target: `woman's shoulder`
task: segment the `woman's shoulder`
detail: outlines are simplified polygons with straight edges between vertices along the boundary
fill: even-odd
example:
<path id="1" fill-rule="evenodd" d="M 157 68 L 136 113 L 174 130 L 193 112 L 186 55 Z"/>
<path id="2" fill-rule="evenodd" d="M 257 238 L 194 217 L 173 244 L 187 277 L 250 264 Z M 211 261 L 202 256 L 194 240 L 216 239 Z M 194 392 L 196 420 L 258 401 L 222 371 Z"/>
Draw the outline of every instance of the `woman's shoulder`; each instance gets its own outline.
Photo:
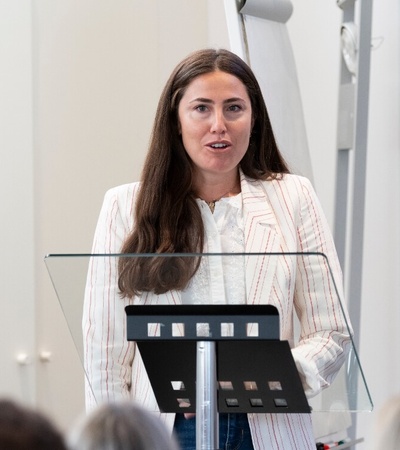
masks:
<path id="1" fill-rule="evenodd" d="M 111 200 L 123 200 L 125 201 L 130 198 L 134 198 L 138 191 L 140 186 L 140 182 L 133 182 L 130 183 L 119 185 L 108 189 L 105 194 L 105 198 Z"/>
<path id="2" fill-rule="evenodd" d="M 259 180 L 263 185 L 265 189 L 269 190 L 269 189 L 282 191 L 282 193 L 286 191 L 294 191 L 298 192 L 307 191 L 313 190 L 312 184 L 310 180 L 303 176 L 295 174 L 288 173 L 286 174 L 278 174 L 275 176 L 263 181 Z"/>
<path id="3" fill-rule="evenodd" d="M 303 176 L 295 174 L 289 173 L 287 174 L 281 174 L 283 175 L 276 177 L 276 181 L 290 185 L 295 185 L 299 186 L 299 185 L 303 186 L 307 186 L 311 185 L 311 181 L 307 178 Z"/>
<path id="4" fill-rule="evenodd" d="M 130 223 L 131 219 L 133 216 L 133 211 L 140 185 L 140 182 L 134 182 L 113 187 L 107 190 L 104 195 L 103 202 L 102 211 L 104 211 L 112 216 L 117 215 L 126 218 L 127 223 Z"/>
<path id="5" fill-rule="evenodd" d="M 140 186 L 140 182 L 130 182 L 132 183 L 128 183 L 120 185 L 115 186 L 110 188 L 106 191 L 106 195 L 122 195 L 136 191 L 139 187 Z"/>

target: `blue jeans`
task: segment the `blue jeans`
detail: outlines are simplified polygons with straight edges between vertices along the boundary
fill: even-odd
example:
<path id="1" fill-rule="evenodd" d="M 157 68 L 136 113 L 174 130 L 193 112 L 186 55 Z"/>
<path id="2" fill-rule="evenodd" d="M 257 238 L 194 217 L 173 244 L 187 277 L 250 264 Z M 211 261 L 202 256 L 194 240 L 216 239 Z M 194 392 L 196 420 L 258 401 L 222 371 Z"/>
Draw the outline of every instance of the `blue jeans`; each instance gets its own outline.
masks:
<path id="1" fill-rule="evenodd" d="M 252 443 L 251 435 L 246 414 L 239 413 L 237 414 L 219 414 L 219 450 L 254 450 Z M 183 414 L 177 414 L 175 419 L 174 430 L 182 450 L 196 450 L 196 418 L 186 419 Z"/>

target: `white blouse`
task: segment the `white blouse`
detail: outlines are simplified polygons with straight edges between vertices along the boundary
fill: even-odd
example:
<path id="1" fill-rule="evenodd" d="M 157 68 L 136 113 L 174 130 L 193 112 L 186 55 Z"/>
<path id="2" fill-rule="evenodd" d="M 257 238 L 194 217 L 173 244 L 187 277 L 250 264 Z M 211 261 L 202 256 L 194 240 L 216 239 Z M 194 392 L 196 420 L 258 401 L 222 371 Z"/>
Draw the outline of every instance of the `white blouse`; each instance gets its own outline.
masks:
<path id="1" fill-rule="evenodd" d="M 216 203 L 214 213 L 211 212 L 206 202 L 200 199 L 197 200 L 202 216 L 205 229 L 205 240 L 204 253 L 210 253 L 210 256 L 203 256 L 198 270 L 186 289 L 182 293 L 182 303 L 189 304 L 241 304 L 246 302 L 245 283 L 244 256 L 239 254 L 244 252 L 244 232 L 242 202 L 242 197 L 239 193 L 237 196 L 223 198 Z M 233 254 L 228 256 L 224 254 Z"/>

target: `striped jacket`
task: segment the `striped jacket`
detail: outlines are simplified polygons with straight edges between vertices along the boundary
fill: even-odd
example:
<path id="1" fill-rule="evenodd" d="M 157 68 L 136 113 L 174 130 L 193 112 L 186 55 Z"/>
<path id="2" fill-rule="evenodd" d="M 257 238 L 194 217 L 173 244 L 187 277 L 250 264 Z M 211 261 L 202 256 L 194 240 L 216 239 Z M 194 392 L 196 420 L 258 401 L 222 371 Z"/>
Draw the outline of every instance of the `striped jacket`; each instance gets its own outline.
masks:
<path id="1" fill-rule="evenodd" d="M 241 174 L 241 186 L 244 221 L 245 253 L 300 252 L 318 252 L 327 256 L 277 257 L 273 258 L 263 255 L 246 259 L 246 279 L 247 303 L 270 303 L 277 307 L 280 315 L 281 339 L 288 340 L 307 395 L 313 395 L 330 384 L 343 363 L 350 344 L 349 332 L 338 298 L 342 298 L 342 276 L 331 233 L 311 183 L 305 178 L 294 175 L 285 175 L 282 179 L 267 181 L 252 180 Z M 87 375 L 86 396 L 88 408 L 99 402 L 131 398 L 148 408 L 157 411 L 158 407 L 139 353 L 133 342 L 127 342 L 125 308 L 132 300 L 122 300 L 118 292 L 116 258 L 93 258 L 90 263 L 84 302 L 83 326 L 85 371 Z M 255 450 L 275 449 L 298 450 L 316 449 L 310 414 L 249 414 L 249 423 Z M 133 214 L 139 183 L 133 183 L 111 189 L 106 193 L 95 233 L 92 254 L 118 253 L 124 241 L 133 228 Z M 175 290 L 162 295 L 148 293 L 132 301 L 157 304 L 180 304 L 180 293 Z M 174 414 L 160 414 L 164 421 L 172 430 Z M 295 321 L 299 323 L 299 337 L 295 338 Z"/>

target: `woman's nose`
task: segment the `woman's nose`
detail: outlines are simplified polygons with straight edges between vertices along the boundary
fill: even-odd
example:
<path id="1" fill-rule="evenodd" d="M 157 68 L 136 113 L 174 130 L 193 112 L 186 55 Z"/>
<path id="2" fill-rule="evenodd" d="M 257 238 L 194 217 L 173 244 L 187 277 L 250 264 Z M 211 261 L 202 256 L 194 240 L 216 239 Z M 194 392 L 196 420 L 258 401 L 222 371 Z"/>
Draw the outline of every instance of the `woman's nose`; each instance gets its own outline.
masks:
<path id="1" fill-rule="evenodd" d="M 220 134 L 226 132 L 226 128 L 225 119 L 223 113 L 216 110 L 212 117 L 211 130 L 212 133 L 216 133 Z"/>

